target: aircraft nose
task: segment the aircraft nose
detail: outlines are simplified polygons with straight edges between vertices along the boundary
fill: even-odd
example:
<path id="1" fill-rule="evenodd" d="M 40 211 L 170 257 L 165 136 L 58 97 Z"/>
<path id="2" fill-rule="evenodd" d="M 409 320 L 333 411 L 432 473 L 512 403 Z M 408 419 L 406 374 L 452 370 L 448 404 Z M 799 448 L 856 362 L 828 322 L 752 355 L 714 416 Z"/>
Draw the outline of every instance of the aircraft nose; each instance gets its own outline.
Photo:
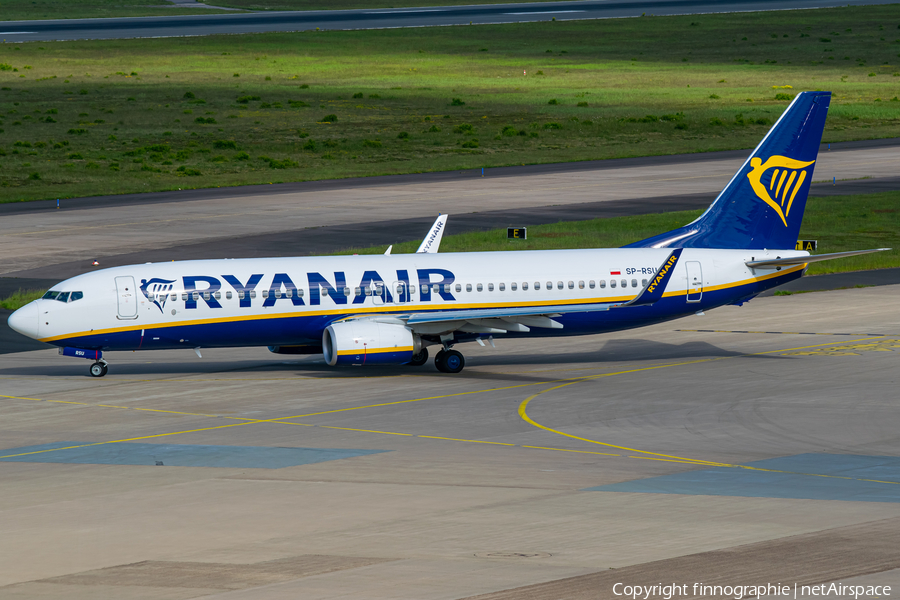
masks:
<path id="1" fill-rule="evenodd" d="M 33 339 L 38 339 L 39 313 L 38 302 L 34 301 L 17 310 L 9 316 L 8 321 L 10 328 L 17 332 Z"/>

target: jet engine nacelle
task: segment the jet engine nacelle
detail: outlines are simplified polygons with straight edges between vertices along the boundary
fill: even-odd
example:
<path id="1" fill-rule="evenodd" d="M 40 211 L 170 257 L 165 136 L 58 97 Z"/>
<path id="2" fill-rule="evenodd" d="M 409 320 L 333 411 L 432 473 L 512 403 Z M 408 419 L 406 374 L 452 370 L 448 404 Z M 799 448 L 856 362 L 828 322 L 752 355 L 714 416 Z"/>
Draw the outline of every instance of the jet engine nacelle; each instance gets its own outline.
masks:
<path id="1" fill-rule="evenodd" d="M 396 365 L 409 363 L 414 355 L 421 350 L 421 340 L 402 324 L 384 323 L 367 320 L 355 320 L 334 323 L 326 328 L 323 333 L 323 352 L 326 363 L 331 366 L 392 364 Z"/>

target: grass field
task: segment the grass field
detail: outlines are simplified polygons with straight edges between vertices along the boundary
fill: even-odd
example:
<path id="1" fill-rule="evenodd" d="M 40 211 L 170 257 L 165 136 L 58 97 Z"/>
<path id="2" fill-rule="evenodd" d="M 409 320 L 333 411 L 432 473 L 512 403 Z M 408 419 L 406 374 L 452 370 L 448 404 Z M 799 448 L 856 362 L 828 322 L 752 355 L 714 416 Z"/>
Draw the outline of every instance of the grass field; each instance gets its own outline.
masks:
<path id="1" fill-rule="evenodd" d="M 39 298 L 44 294 L 46 290 L 27 289 L 29 290 L 20 289 L 7 297 L 0 300 L 0 308 L 7 310 L 15 310 L 34 300 Z"/>
<path id="2" fill-rule="evenodd" d="M 835 90 L 824 141 L 900 136 L 900 14 L 894 5 L 819 10 L 439 28 L 0 45 L 0 202 L 62 197 L 596 159 L 753 147 L 800 89 Z"/>
<path id="3" fill-rule="evenodd" d="M 156 16 L 167 16 L 187 14 L 200 14 L 234 12 L 202 8 L 186 8 L 166 5 L 168 0 L 81 0 L 74 2 L 67 0 L 1 0 L 0 5 L 0 21 L 88 18 Z M 216 4 L 215 0 L 211 0 L 209 4 Z"/>
<path id="4" fill-rule="evenodd" d="M 900 191 L 874 194 L 824 197 L 811 197 L 808 201 L 799 238 L 819 240 L 817 254 L 886 247 L 891 247 L 891 251 L 813 264 L 808 271 L 810 275 L 885 268 L 900 267 Z M 687 224 L 700 215 L 703 211 L 682 211 L 666 213 L 569 222 L 529 227 L 527 240 L 506 240 L 506 229 L 444 236 L 440 252 L 457 252 L 519 250 L 535 250 L 620 247 Z M 392 254 L 415 253 L 420 241 L 394 244 Z M 368 248 L 352 248 L 338 254 L 377 254 L 385 252 L 384 246 Z"/>

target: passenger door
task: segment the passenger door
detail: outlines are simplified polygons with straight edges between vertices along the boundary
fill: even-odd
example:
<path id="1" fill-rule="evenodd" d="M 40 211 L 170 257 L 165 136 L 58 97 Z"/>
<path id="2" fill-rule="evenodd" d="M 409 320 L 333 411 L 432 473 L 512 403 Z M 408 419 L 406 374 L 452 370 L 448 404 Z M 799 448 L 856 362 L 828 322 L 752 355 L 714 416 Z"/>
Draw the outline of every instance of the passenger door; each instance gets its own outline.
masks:
<path id="1" fill-rule="evenodd" d="M 138 315 L 138 306 L 136 290 L 133 277 L 129 276 L 117 276 L 115 280 L 117 290 L 118 318 L 126 320 L 136 319 Z"/>
<path id="2" fill-rule="evenodd" d="M 702 295 L 702 272 L 701 263 L 697 261 L 686 261 L 687 277 L 687 293 L 686 302 L 700 302 Z"/>

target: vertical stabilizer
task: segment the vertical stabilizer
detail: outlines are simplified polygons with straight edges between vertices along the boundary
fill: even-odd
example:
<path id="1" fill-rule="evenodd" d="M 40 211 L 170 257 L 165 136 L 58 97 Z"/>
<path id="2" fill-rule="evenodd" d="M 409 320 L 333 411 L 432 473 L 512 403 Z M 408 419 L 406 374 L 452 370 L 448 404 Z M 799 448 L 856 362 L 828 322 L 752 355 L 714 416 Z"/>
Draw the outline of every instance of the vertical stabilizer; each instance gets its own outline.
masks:
<path id="1" fill-rule="evenodd" d="M 627 246 L 632 247 L 674 248 L 793 249 L 798 236 L 831 96 L 831 92 L 801 92 L 794 100 L 705 213 L 689 225 Z"/>

